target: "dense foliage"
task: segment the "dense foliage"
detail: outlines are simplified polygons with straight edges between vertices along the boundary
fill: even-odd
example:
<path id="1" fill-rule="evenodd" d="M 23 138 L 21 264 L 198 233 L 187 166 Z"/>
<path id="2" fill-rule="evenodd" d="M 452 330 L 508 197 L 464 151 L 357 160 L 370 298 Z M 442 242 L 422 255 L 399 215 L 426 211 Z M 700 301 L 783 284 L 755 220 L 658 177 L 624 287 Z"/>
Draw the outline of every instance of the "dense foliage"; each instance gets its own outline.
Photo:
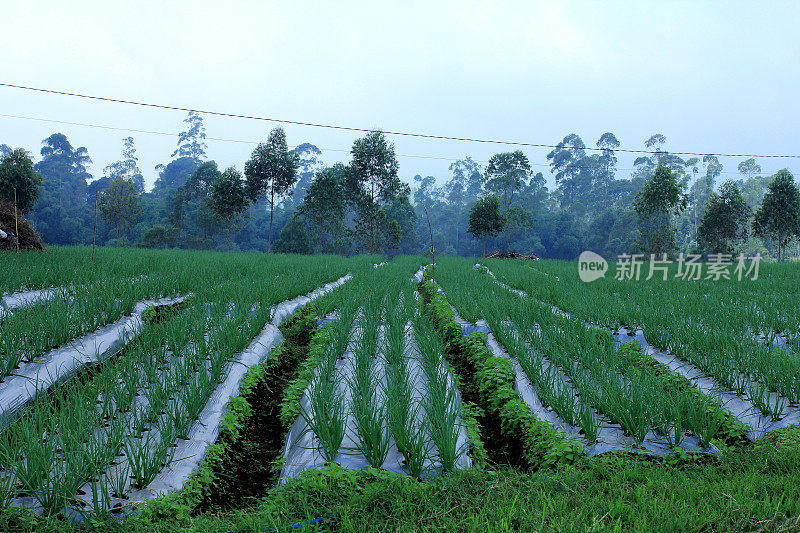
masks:
<path id="1" fill-rule="evenodd" d="M 430 248 L 428 216 L 437 253 L 472 256 L 493 250 L 514 251 L 550 258 L 571 259 L 587 248 L 611 259 L 622 253 L 706 252 L 719 251 L 776 257 L 796 254 L 796 232 L 777 228 L 778 219 L 793 218 L 783 199 L 757 216 L 768 187 L 779 177 L 778 186 L 795 180 L 786 169 L 766 177 L 756 159 L 746 159 L 736 166 L 740 178 L 723 190 L 717 182 L 726 171 L 721 161 L 713 155 L 684 159 L 665 150 L 666 136 L 657 133 L 644 142 L 645 155 L 637 158 L 628 176 L 621 176 L 616 153 L 621 144 L 614 134 L 606 131 L 592 147 L 574 133 L 565 136 L 546 157 L 556 188 L 548 190 L 544 173 L 534 173 L 529 156 L 520 151 L 494 154 L 485 166 L 468 156 L 449 164 L 449 176 L 416 176 L 404 178 L 391 141 L 378 130 L 355 140 L 348 163 L 325 166 L 320 149 L 306 142 L 291 150 L 283 130 L 276 128 L 243 166 L 252 203 L 231 235 L 231 250 L 268 250 L 273 243 L 276 250 L 309 253 L 320 251 L 348 254 L 364 251 L 378 253 L 420 253 Z M 87 148 L 73 147 L 64 135 L 56 132 L 45 140 L 33 168 L 43 179 L 28 219 L 48 244 L 87 244 L 92 241 L 95 197 L 122 176 L 134 183 L 140 210 L 122 236 L 115 221 L 100 218 L 96 237 L 99 244 L 127 243 L 197 249 L 224 249 L 227 244 L 227 218 L 216 215 L 210 204 L 211 185 L 221 172 L 207 154 L 202 116 L 190 112 L 171 160 L 155 167 L 159 174 L 152 190 L 145 191 L 133 137 L 123 138 L 121 159 L 106 166 L 101 177 L 91 176 L 86 167 L 91 161 Z M 480 221 L 474 216 L 478 200 L 495 193 L 499 200 L 501 221 Z M 659 192 L 670 195 L 669 204 L 646 206 Z M 746 217 L 734 189 L 752 213 Z M 10 147 L 4 146 L 0 157 L 13 158 Z M 482 225 L 498 231 L 472 231 Z"/>

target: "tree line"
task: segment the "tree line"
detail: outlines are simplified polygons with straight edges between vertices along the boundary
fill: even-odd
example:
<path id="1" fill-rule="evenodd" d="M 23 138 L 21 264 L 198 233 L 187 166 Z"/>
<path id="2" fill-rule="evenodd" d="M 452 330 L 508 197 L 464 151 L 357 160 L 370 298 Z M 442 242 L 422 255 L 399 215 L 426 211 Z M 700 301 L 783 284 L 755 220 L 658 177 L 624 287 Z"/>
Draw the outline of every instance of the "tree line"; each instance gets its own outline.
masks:
<path id="1" fill-rule="evenodd" d="M 643 143 L 650 154 L 637 158 L 628 177 L 618 177 L 616 149 L 621 145 L 612 132 L 602 134 L 591 151 L 577 134 L 567 134 L 545 158 L 556 187 L 549 191 L 543 172 L 537 172 L 523 151 L 496 153 L 484 166 L 469 156 L 451 163 L 446 181 L 416 174 L 409 185 L 401 180 L 395 148 L 379 130 L 367 134 L 353 142 L 348 162 L 324 166 L 319 148 L 306 142 L 290 150 L 284 130 L 275 127 L 240 168 L 221 169 L 207 156 L 206 133 L 201 115 L 189 113 L 170 161 L 156 167 L 159 176 L 152 190 L 145 191 L 133 137 L 123 139 L 120 159 L 104 168 L 98 179 L 86 170 L 91 160 L 86 147 L 73 147 L 64 134 L 56 133 L 44 140 L 36 162 L 27 151 L 0 144 L 0 201 L 9 201 L 16 188 L 18 207 L 48 244 L 89 244 L 94 236 L 95 205 L 99 213 L 96 236 L 98 244 L 207 249 L 257 250 L 302 253 L 422 253 L 430 248 L 428 217 L 437 252 L 455 255 L 479 255 L 493 249 L 571 260 L 587 248 L 611 258 L 622 253 L 672 253 L 679 252 L 760 254 L 778 258 L 797 253 L 800 218 L 797 188 L 788 169 L 765 177 L 755 159 L 742 160 L 737 167 L 738 179 L 717 183 L 724 172 L 722 163 L 713 155 L 683 159 L 665 149 L 667 138 L 657 133 Z"/>

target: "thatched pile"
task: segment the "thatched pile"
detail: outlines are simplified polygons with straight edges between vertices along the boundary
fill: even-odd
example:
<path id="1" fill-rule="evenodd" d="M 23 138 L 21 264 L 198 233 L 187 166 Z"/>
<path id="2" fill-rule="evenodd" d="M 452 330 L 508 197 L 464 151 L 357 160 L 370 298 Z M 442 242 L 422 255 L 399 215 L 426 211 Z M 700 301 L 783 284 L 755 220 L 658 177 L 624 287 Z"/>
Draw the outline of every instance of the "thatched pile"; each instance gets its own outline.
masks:
<path id="1" fill-rule="evenodd" d="M 19 236 L 19 250 L 44 250 L 43 242 L 39 234 L 29 226 L 26 220 L 20 214 L 16 225 L 13 205 L 0 201 L 0 250 L 16 250 L 17 244 L 17 236 L 16 229 L 18 226 Z"/>
<path id="2" fill-rule="evenodd" d="M 505 253 L 496 251 L 491 253 L 486 256 L 488 258 L 515 259 L 534 260 L 539 260 L 540 258 L 534 254 L 528 255 L 520 254 L 516 252 Z"/>

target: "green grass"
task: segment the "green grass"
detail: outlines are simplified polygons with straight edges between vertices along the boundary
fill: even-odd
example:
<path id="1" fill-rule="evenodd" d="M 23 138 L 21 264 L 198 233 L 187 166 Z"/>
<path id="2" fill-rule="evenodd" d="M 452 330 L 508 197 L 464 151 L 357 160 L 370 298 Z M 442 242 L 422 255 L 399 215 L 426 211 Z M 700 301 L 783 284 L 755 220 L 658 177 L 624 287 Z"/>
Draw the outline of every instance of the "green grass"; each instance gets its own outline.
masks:
<path id="1" fill-rule="evenodd" d="M 54 519 L 34 518 L 14 510 L 0 515 L 0 528 L 5 531 L 92 531 L 171 532 L 175 531 L 220 532 L 261 532 L 320 517 L 329 517 L 323 530 L 346 531 L 609 531 L 793 531 L 800 527 L 800 428 L 780 431 L 753 445 L 726 451 L 717 459 L 706 459 L 699 463 L 679 460 L 656 461 L 625 456 L 606 456 L 531 472 L 509 469 L 455 471 L 424 483 L 376 469 L 353 473 L 334 466 L 312 471 L 280 488 L 272 489 L 265 498 L 248 508 L 227 513 L 192 516 L 190 510 L 167 498 L 147 505 L 140 513 L 122 522 L 99 523 L 88 526 L 68 526 Z"/>

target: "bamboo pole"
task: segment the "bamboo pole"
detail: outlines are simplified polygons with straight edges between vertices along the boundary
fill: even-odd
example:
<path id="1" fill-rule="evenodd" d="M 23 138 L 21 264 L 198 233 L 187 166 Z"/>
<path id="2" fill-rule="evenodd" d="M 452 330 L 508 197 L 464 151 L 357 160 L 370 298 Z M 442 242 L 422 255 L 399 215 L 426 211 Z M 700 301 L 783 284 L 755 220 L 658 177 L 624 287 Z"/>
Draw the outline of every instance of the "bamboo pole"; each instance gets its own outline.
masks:
<path id="1" fill-rule="evenodd" d="M 98 190 L 96 190 L 95 198 L 94 213 L 94 221 L 93 238 L 92 261 L 94 264 L 95 253 L 96 239 L 97 217 Z"/>
<path id="2" fill-rule="evenodd" d="M 427 207 L 423 204 L 425 211 L 429 227 L 429 232 L 431 241 L 432 263 L 432 279 L 435 284 L 435 250 L 432 235 L 432 229 L 430 219 L 428 214 Z"/>
<path id="3" fill-rule="evenodd" d="M 15 225 L 15 229 L 16 251 L 18 256 L 20 251 L 19 248 L 19 233 L 18 224 L 17 201 L 17 195 L 16 188 L 14 188 L 14 209 Z"/>

